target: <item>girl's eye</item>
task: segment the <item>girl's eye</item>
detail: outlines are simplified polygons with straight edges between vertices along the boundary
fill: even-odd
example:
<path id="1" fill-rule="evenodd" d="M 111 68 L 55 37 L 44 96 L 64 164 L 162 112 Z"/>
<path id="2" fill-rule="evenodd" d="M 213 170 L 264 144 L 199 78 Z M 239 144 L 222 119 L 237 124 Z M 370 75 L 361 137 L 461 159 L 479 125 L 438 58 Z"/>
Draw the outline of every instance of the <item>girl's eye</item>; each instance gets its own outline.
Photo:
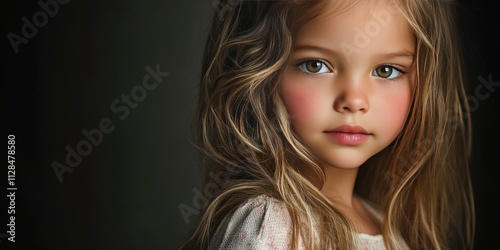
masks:
<path id="1" fill-rule="evenodd" d="M 392 66 L 384 65 L 376 68 L 372 73 L 373 76 L 377 76 L 383 78 L 390 79 L 394 79 L 400 76 L 403 72 L 402 72 L 394 67 Z"/>
<path id="2" fill-rule="evenodd" d="M 318 74 L 331 72 L 330 70 L 324 62 L 317 60 L 310 60 L 304 62 L 299 65 L 299 68 L 307 73 Z"/>

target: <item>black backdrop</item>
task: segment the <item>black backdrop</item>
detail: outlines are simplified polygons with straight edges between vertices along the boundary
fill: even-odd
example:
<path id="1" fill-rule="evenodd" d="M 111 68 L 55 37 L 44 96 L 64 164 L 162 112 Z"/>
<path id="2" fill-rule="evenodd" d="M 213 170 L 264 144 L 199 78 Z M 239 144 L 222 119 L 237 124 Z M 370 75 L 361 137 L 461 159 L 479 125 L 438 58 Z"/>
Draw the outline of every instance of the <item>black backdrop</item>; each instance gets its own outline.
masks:
<path id="1" fill-rule="evenodd" d="M 8 144 L 8 135 L 15 135 L 16 156 L 15 189 L 15 244 L 8 241 L 9 208 L 7 162 L 1 170 L 0 249 L 11 249 L 29 246 L 33 249 L 174 249 L 194 224 L 194 214 L 187 223 L 178 205 L 194 207 L 193 199 L 201 188 L 196 149 L 190 143 L 190 123 L 206 28 L 215 3 L 210 0 L 170 1 L 95 1 L 43 0 L 39 3 L 58 3 L 43 14 L 44 7 L 36 1 L 9 1 L 2 1 L 2 99 L 2 127 L 4 143 Z M 485 249 L 496 242 L 500 217 L 493 203 L 498 196 L 500 121 L 498 114 L 500 87 L 494 87 L 487 98 L 477 99 L 472 116 L 474 133 L 471 166 L 476 203 L 477 221 L 476 249 Z M 461 30 L 465 42 L 468 67 L 471 76 L 469 89 L 471 97 L 482 79 L 500 82 L 498 38 L 499 14 L 490 1 L 461 1 Z M 61 172 L 59 180 L 54 165 Z"/>

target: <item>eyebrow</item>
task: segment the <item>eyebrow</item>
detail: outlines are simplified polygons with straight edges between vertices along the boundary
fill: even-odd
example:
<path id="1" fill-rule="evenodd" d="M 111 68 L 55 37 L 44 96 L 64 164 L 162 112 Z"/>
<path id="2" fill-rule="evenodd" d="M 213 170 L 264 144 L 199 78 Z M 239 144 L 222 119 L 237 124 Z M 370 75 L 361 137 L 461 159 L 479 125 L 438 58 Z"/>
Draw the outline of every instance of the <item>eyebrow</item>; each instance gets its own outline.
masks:
<path id="1" fill-rule="evenodd" d="M 374 57 L 387 59 L 388 58 L 399 58 L 397 57 L 407 58 L 413 60 L 414 56 L 414 53 L 408 50 L 400 50 L 402 51 L 398 51 L 383 53 L 376 54 Z M 337 51 L 322 47 L 319 46 L 307 45 L 294 46 L 293 51 L 297 51 L 308 50 L 318 51 L 325 54 L 329 54 L 334 56 L 338 56 L 342 53 L 337 52 Z"/>
<path id="2" fill-rule="evenodd" d="M 339 54 L 337 51 L 317 46 L 309 45 L 300 45 L 298 46 L 294 46 L 293 51 L 300 51 L 305 50 L 314 51 L 318 51 L 325 54 L 330 54 L 335 56 L 339 56 Z"/>
<path id="3" fill-rule="evenodd" d="M 401 50 L 403 51 L 399 51 L 384 53 L 377 54 L 374 56 L 378 57 L 389 58 L 394 58 L 401 57 L 411 59 L 413 60 L 414 56 L 414 53 L 406 50 Z"/>

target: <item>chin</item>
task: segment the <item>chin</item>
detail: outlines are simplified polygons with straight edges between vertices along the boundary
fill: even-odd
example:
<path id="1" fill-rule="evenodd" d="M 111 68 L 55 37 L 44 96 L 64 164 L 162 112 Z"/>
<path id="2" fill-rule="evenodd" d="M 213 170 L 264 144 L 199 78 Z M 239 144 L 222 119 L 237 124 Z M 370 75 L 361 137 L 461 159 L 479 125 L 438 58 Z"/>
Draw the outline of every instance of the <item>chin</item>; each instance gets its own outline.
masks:
<path id="1" fill-rule="evenodd" d="M 332 167 L 340 169 L 347 169 L 345 170 L 352 169 L 356 169 L 360 167 L 366 160 L 364 161 L 325 161 L 324 164 L 327 167 Z"/>
<path id="2" fill-rule="evenodd" d="M 354 169 L 358 168 L 370 158 L 365 155 L 364 155 L 344 153 L 342 154 L 337 154 L 333 155 L 328 159 L 324 159 L 323 163 L 324 163 L 325 166 L 333 167 L 341 169 Z"/>
<path id="3" fill-rule="evenodd" d="M 325 163 L 326 167 L 332 167 L 334 168 L 347 170 L 352 169 L 356 169 L 360 167 L 362 163 L 349 163 L 335 164 L 331 164 Z"/>

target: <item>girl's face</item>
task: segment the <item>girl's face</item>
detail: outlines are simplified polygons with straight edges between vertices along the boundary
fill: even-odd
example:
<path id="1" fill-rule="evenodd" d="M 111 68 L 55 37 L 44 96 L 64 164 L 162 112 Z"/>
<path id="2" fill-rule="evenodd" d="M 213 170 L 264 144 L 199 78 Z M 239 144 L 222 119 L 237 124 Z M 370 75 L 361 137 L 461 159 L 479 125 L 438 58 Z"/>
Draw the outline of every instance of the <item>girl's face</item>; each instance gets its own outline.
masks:
<path id="1" fill-rule="evenodd" d="M 299 29 L 294 39 L 294 45 L 289 66 L 280 84 L 280 94 L 290 116 L 293 130 L 321 161 L 326 166 L 341 168 L 357 168 L 368 159 L 389 145 L 396 138 L 403 128 L 411 103 L 412 89 L 415 72 L 413 65 L 415 45 L 414 38 L 405 19 L 388 0 L 362 1 L 340 13 L 334 11 L 335 7 L 331 5 L 325 9 L 325 14 L 308 22 Z"/>

